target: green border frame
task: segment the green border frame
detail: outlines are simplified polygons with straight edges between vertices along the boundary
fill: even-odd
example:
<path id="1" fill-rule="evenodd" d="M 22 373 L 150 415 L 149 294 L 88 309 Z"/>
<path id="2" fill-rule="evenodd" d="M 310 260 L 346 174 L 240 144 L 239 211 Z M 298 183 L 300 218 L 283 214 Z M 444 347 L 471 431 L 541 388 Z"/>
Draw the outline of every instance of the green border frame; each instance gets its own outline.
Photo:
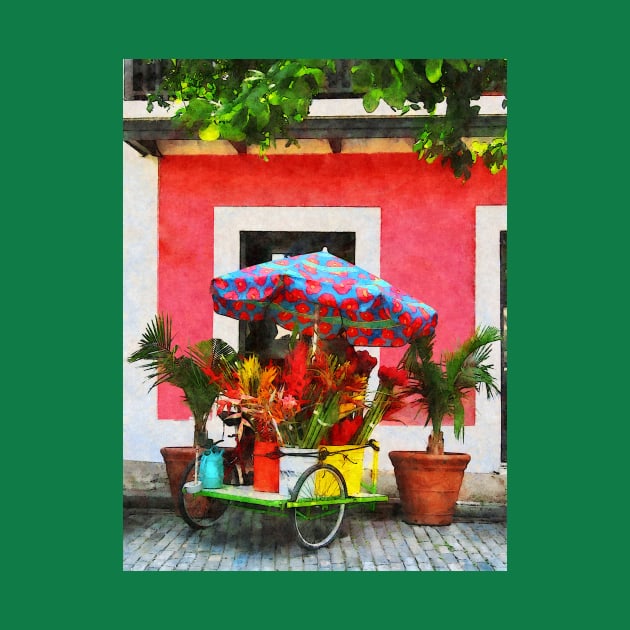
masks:
<path id="1" fill-rule="evenodd" d="M 30 17 L 20 68 L 33 70 L 16 104 L 8 94 L 4 174 L 18 198 L 12 201 L 7 226 L 5 293 L 13 307 L 3 309 L 11 383 L 5 441 L 14 446 L 16 464 L 29 452 L 41 466 L 28 472 L 49 491 L 37 494 L 38 518 L 23 518 L 35 495 L 17 492 L 10 514 L 23 542 L 13 545 L 13 583 L 31 596 L 38 583 L 38 606 L 47 619 L 73 620 L 87 614 L 111 623 L 185 622 L 194 610 L 196 620 L 231 621 L 241 605 L 254 615 L 271 614 L 281 624 L 289 602 L 316 602 L 320 615 L 299 617 L 305 628 L 330 621 L 390 625 L 409 616 L 425 625 L 444 617 L 474 627 L 508 623 L 515 611 L 525 622 L 543 609 L 546 621 L 590 618 L 573 587 L 588 582 L 589 570 L 607 574 L 601 541 L 581 537 L 576 520 L 581 481 L 568 478 L 567 453 L 581 448 L 575 437 L 585 433 L 578 421 L 595 406 L 577 395 L 584 366 L 568 354 L 584 335 L 572 306 L 594 274 L 590 264 L 601 256 L 616 266 L 604 220 L 621 166 L 607 161 L 589 162 L 566 150 L 583 129 L 577 87 L 585 75 L 608 76 L 600 54 L 587 59 L 580 47 L 580 63 L 573 64 L 567 37 L 582 42 L 599 27 L 598 15 L 589 16 L 589 28 L 581 28 L 580 19 L 547 4 L 544 14 L 495 5 L 397 6 L 376 10 L 323 2 L 304 8 L 253 4 L 236 7 L 195 6 L 180 12 L 175 6 L 111 5 L 92 23 L 63 22 L 68 10 L 45 7 Z M 121 74 L 122 58 L 148 55 L 204 56 L 210 50 L 228 57 L 291 55 L 326 57 L 363 56 L 507 56 L 509 64 L 511 154 L 508 181 L 510 344 L 508 572 L 488 574 L 326 574 L 261 576 L 250 574 L 148 576 L 124 574 L 121 569 L 122 483 L 121 410 L 122 383 Z M 165 600 L 184 600 L 193 590 L 209 601 L 207 612 L 188 603 L 172 607 Z M 585 304 L 596 308 L 605 294 L 592 282 Z M 594 584 L 587 596 L 601 612 L 605 607 Z M 601 412 L 593 418 L 608 424 L 620 411 Z M 577 244 L 584 254 L 573 262 L 567 241 Z M 575 596 L 559 606 L 560 583 Z M 615 41 L 618 24 L 606 24 L 607 41 Z M 533 346 L 553 347 L 553 352 L 535 353 L 536 365 L 531 365 Z M 11 9 L 7 23 L 24 23 L 19 10 Z M 550 155 L 531 141 L 546 138 Z M 90 610 L 78 614 L 73 607 L 79 600 Z M 606 183 L 588 190 L 595 177 Z M 602 319 L 592 321 L 592 332 L 600 328 Z M 583 543 L 592 541 L 598 549 L 586 550 Z M 31 622 L 39 616 L 29 605 Z M 222 603 L 230 592 L 228 611 Z"/>

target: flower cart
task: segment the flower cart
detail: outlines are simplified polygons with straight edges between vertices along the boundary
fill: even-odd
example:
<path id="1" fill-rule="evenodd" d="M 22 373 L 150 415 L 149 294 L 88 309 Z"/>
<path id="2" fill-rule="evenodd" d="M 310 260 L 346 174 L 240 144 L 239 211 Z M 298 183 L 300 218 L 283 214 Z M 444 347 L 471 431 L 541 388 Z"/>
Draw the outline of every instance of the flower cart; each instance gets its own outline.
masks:
<path id="1" fill-rule="evenodd" d="M 292 332 L 291 343 L 282 367 L 270 364 L 263 367 L 255 355 L 240 360 L 233 374 L 221 384 L 220 416 L 238 426 L 236 451 L 227 465 L 222 487 L 206 487 L 195 493 L 187 491 L 197 480 L 193 461 L 182 479 L 180 505 L 184 519 L 194 528 L 208 527 L 230 504 L 279 514 L 291 514 L 299 543 L 312 550 L 331 543 L 337 533 L 347 507 L 388 500 L 388 496 L 376 493 L 378 462 L 378 443 L 368 438 L 394 400 L 392 392 L 399 376 L 381 367 L 379 388 L 372 404 L 365 403 L 368 376 L 376 361 L 366 350 L 355 351 L 354 346 L 403 346 L 413 338 L 434 332 L 438 314 L 430 307 L 374 275 L 324 250 L 255 265 L 212 279 L 211 288 L 214 310 L 221 315 L 253 323 L 269 320 Z M 255 434 L 256 441 L 274 445 L 260 459 L 279 460 L 278 486 L 259 491 L 256 480 L 256 448 L 254 452 L 253 488 L 230 483 L 231 471 L 239 471 L 239 441 L 245 428 Z M 364 487 L 361 478 L 365 448 L 373 448 L 371 483 Z M 354 457 L 359 466 L 359 479 L 350 479 L 351 468 L 344 466 Z M 209 367 L 205 372 L 213 380 L 226 378 Z"/>
<path id="2" fill-rule="evenodd" d="M 336 536 L 341 526 L 346 509 L 353 506 L 371 504 L 388 500 L 387 495 L 375 493 L 378 465 L 378 444 L 372 440 L 362 447 L 351 446 L 347 447 L 347 457 L 359 451 L 363 460 L 363 448 L 373 448 L 370 492 L 360 492 L 353 495 L 348 494 L 346 480 L 338 467 L 325 462 L 329 454 L 324 445 L 309 455 L 302 454 L 296 457 L 311 459 L 310 463 L 289 488 L 289 494 L 258 491 L 251 486 L 224 484 L 220 488 L 202 489 L 197 492 L 191 492 L 195 461 L 191 462 L 182 480 L 180 511 L 185 521 L 194 529 L 208 528 L 230 505 L 264 512 L 271 515 L 291 517 L 298 542 L 304 547 L 312 550 L 328 545 Z M 278 452 L 277 456 L 281 458 L 293 458 L 291 454 Z"/>

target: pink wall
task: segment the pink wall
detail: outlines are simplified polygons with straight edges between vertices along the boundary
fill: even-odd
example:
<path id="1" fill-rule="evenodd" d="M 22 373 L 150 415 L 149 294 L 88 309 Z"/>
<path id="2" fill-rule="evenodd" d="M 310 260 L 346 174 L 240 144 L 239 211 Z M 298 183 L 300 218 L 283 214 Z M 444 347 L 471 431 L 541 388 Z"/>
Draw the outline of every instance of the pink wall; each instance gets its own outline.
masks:
<path id="1" fill-rule="evenodd" d="M 435 308 L 439 315 L 435 350 L 448 349 L 470 333 L 474 327 L 475 239 L 475 205 L 506 204 L 506 177 L 504 171 L 493 176 L 481 165 L 477 165 L 470 180 L 466 183 L 456 180 L 449 169 L 419 161 L 413 154 L 334 154 L 329 155 L 271 156 L 267 163 L 256 156 L 168 156 L 161 158 L 159 174 L 159 241 L 158 294 L 159 310 L 172 315 L 176 342 L 181 347 L 212 336 L 212 305 L 208 287 L 213 276 L 213 207 L 218 206 L 374 206 L 382 209 L 381 276 Z M 160 391 L 158 413 L 160 418 L 188 418 L 190 411 L 179 401 L 180 391 L 165 385 Z M 398 349 L 384 349 L 380 357 L 384 365 L 394 365 L 401 353 Z"/>

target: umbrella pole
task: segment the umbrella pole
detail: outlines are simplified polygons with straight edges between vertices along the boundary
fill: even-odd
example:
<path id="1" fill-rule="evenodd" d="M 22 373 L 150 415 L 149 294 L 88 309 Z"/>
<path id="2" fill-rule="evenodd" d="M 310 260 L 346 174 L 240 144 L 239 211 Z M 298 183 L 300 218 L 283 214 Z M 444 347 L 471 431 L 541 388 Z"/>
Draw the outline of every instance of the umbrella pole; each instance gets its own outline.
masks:
<path id="1" fill-rule="evenodd" d="M 312 354 L 314 357 L 316 352 L 318 341 L 318 332 L 319 318 L 320 310 L 318 304 L 315 308 L 315 317 L 313 323 L 313 327 L 312 350 Z"/>

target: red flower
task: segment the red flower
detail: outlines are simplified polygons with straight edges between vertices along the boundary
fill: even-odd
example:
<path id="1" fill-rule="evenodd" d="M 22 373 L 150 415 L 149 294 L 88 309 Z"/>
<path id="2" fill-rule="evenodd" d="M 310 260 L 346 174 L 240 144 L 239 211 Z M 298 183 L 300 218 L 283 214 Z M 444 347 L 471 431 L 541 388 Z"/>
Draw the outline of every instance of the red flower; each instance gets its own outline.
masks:
<path id="1" fill-rule="evenodd" d="M 345 445 L 349 444 L 351 439 L 361 425 L 363 420 L 362 415 L 358 413 L 353 417 L 345 418 L 333 425 L 330 431 L 327 439 L 322 440 L 321 444 L 338 445 Z"/>
<path id="2" fill-rule="evenodd" d="M 382 366 L 379 370 L 378 374 L 379 378 L 384 385 L 392 387 L 397 386 L 404 386 L 407 382 L 407 373 L 403 370 L 393 367 Z"/>
<path id="3" fill-rule="evenodd" d="M 359 350 L 355 352 L 358 361 L 357 374 L 364 376 L 368 376 L 376 365 L 378 360 L 370 354 L 367 350 Z"/>

